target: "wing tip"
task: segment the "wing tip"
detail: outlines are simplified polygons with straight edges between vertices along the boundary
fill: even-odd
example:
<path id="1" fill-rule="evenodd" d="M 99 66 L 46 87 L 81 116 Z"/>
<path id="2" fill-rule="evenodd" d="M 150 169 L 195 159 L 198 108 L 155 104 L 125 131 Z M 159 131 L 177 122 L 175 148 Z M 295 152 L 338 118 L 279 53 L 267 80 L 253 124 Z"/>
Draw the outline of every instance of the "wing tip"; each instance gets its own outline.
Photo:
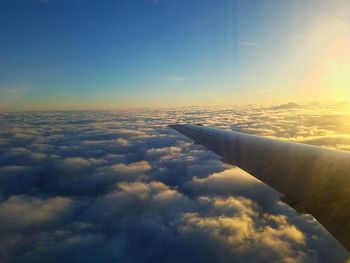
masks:
<path id="1" fill-rule="evenodd" d="M 168 127 L 174 129 L 185 126 L 186 125 L 190 125 L 188 124 L 171 124 L 167 125 Z M 204 127 L 204 125 L 200 123 L 196 123 L 198 124 L 192 124 L 194 125 Z"/>
<path id="2" fill-rule="evenodd" d="M 176 124 L 171 124 L 166 126 L 168 126 L 168 127 L 175 130 L 181 126 L 182 125 Z"/>

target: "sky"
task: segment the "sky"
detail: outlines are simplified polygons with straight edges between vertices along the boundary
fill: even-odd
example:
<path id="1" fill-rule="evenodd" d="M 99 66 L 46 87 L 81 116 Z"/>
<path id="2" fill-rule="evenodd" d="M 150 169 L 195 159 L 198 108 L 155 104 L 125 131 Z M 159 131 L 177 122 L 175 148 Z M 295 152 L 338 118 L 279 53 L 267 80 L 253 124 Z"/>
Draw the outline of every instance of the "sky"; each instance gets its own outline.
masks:
<path id="1" fill-rule="evenodd" d="M 57 111 L 0 113 L 0 263 L 23 262 L 82 262 L 86 263 L 105 262 L 145 263 L 154 262 L 174 263 L 179 262 L 230 263 L 234 262 L 255 263 L 344 263 L 350 255 L 312 216 L 299 214 L 288 205 L 280 201 L 280 194 L 237 167 L 223 163 L 218 156 L 166 126 L 165 123 L 190 122 L 227 129 L 238 129 L 243 132 L 278 139 L 304 143 L 341 150 L 350 151 L 350 104 L 321 104 L 310 105 L 288 104 L 269 107 L 249 106 L 239 106 L 232 108 L 199 108 L 98 111 Z"/>
<path id="2" fill-rule="evenodd" d="M 150 107 L 166 107 L 202 105 L 269 104 L 273 103 L 323 101 L 342 101 L 350 99 L 350 32 L 349 1 L 332 1 L 320 0 L 298 1 L 270 0 L 266 1 L 248 0 L 217 1 L 203 0 L 110 0 L 104 1 L 80 0 L 0 0 L 0 111 L 27 110 L 81 109 Z"/>
<path id="3" fill-rule="evenodd" d="M 350 1 L 322 0 L 226 0 L 0 0 L 0 262 L 169 262 L 235 262 L 338 263 L 349 259 L 349 254 L 311 215 L 301 215 L 280 200 L 280 194 L 237 167 L 225 164 L 214 154 L 166 126 L 175 123 L 197 123 L 287 141 L 292 141 L 340 150 L 350 151 L 350 103 L 343 103 L 350 100 Z"/>

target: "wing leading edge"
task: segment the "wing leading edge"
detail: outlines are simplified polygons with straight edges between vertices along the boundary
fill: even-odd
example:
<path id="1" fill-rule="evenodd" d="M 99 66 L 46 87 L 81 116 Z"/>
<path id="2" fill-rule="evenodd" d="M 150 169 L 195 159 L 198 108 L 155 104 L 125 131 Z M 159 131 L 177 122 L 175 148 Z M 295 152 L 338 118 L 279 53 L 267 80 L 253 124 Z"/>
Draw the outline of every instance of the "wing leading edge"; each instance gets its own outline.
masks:
<path id="1" fill-rule="evenodd" d="M 207 127 L 199 125 L 183 124 L 185 125 L 169 125 L 174 129 L 219 155 L 225 163 L 236 165 L 278 191 L 284 195 L 282 200 L 294 208 L 297 212 L 310 214 L 320 222 L 346 249 L 350 252 L 350 152 L 331 150 L 318 147 L 296 143 L 285 142 L 237 132 Z"/>

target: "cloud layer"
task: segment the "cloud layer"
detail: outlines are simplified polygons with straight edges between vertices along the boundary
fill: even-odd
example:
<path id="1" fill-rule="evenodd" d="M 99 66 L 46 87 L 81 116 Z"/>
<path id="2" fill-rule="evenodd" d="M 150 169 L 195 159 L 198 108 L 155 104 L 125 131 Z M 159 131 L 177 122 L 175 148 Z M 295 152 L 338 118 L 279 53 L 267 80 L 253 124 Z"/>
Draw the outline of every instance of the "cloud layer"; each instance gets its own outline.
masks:
<path id="1" fill-rule="evenodd" d="M 240 169 L 221 163 L 216 155 L 192 143 L 166 126 L 174 122 L 197 123 L 218 127 L 238 130 L 259 135 L 346 150 L 350 149 L 349 106 L 344 104 L 330 105 L 307 105 L 287 104 L 266 108 L 250 106 L 224 109 L 206 109 L 200 108 L 157 110 L 48 112 L 26 113 L 0 113 L 0 262 L 9 262 L 180 262 L 340 262 L 348 256 L 342 247 L 311 217 L 300 215 L 279 200 L 279 194 Z"/>

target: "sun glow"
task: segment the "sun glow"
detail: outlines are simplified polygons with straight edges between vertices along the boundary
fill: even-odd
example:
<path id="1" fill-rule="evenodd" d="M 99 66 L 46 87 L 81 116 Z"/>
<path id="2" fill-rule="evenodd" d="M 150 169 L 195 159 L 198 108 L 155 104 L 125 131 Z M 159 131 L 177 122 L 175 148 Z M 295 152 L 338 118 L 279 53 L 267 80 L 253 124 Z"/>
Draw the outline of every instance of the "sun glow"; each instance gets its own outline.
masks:
<path id="1" fill-rule="evenodd" d="M 329 62 L 329 72 L 325 74 L 324 78 L 323 79 L 324 84 L 329 87 L 336 97 L 339 97 L 339 99 L 344 99 L 349 100 L 350 98 L 350 64 L 344 64 L 335 62 L 331 62 L 330 64 Z"/>

